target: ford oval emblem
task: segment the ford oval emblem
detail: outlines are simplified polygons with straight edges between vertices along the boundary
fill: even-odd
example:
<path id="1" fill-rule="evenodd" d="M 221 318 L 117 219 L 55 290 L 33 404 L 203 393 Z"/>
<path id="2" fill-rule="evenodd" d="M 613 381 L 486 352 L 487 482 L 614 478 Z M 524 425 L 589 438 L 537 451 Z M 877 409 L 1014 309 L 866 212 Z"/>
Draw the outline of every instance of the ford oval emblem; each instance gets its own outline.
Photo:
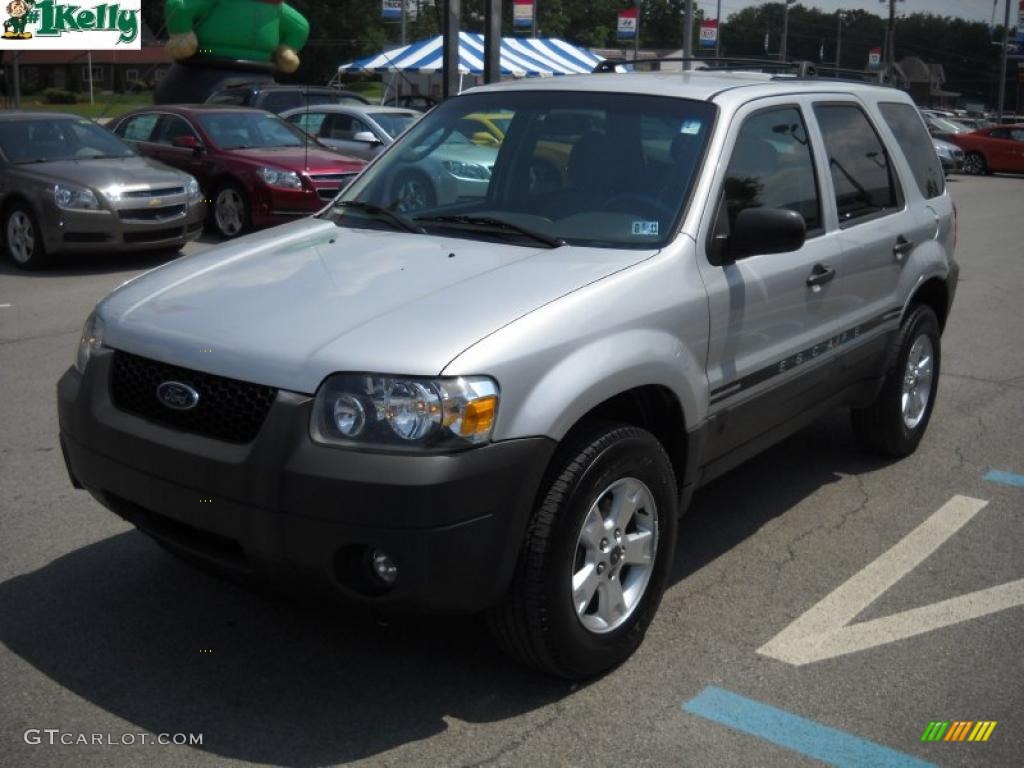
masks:
<path id="1" fill-rule="evenodd" d="M 175 410 L 184 411 L 190 410 L 196 407 L 200 398 L 198 391 L 187 384 L 175 381 L 165 381 L 156 388 L 156 395 L 159 401 L 167 407 Z"/>

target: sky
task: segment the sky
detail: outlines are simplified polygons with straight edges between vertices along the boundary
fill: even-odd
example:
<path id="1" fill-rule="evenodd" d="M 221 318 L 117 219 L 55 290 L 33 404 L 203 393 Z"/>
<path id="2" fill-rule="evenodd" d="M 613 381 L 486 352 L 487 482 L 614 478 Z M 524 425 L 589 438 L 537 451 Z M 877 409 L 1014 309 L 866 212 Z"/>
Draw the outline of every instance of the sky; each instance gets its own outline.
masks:
<path id="1" fill-rule="evenodd" d="M 905 2 L 897 2 L 897 14 L 923 12 L 946 16 L 956 16 L 975 21 L 989 22 L 992 18 L 993 0 L 905 0 Z M 798 0 L 804 6 L 818 8 L 827 12 L 834 12 L 839 9 L 861 9 L 886 16 L 888 15 L 888 2 L 883 3 L 878 0 Z M 766 0 L 722 0 L 722 14 L 726 19 L 732 13 L 749 6 L 762 4 Z M 704 10 L 708 18 L 714 17 L 716 9 L 716 0 L 695 0 Z M 1006 0 L 996 0 L 996 24 L 1001 25 L 1004 17 Z M 1011 27 L 1016 25 L 1017 0 L 1010 0 L 1011 8 Z"/>

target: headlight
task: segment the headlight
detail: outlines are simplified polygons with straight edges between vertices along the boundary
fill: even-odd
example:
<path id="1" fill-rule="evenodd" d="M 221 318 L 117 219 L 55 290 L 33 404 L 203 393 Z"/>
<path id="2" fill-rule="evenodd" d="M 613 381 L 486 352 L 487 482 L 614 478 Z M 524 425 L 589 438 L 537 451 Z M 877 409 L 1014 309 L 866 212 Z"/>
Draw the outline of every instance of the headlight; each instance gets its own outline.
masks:
<path id="1" fill-rule="evenodd" d="M 938 146 L 934 148 L 936 152 L 939 157 L 950 158 L 952 157 L 952 151 L 945 147 L 940 147 Z"/>
<path id="2" fill-rule="evenodd" d="M 443 161 L 442 164 L 445 169 L 456 178 L 477 181 L 484 181 L 490 179 L 491 173 L 489 168 L 480 164 L 457 161 Z"/>
<path id="3" fill-rule="evenodd" d="M 326 379 L 316 395 L 311 422 L 311 434 L 315 442 L 351 446 L 372 446 L 402 450 L 452 450 L 480 444 L 490 440 L 500 397 L 497 384 L 488 377 L 420 378 L 403 378 L 371 374 L 336 374 Z"/>
<path id="4" fill-rule="evenodd" d="M 190 178 L 186 186 L 187 195 L 190 203 L 197 203 L 202 199 L 202 195 L 198 181 L 194 178 Z"/>
<path id="5" fill-rule="evenodd" d="M 104 330 L 104 323 L 95 311 L 89 315 L 84 325 L 80 339 L 75 364 L 76 370 L 80 373 L 84 373 L 88 362 L 92 354 L 102 346 Z"/>
<path id="6" fill-rule="evenodd" d="M 302 189 L 302 184 L 301 179 L 297 173 L 290 171 L 280 170 L 268 167 L 262 167 L 258 169 L 257 173 L 261 180 L 269 186 L 290 189 Z"/>
<path id="7" fill-rule="evenodd" d="M 54 201 L 59 208 L 71 210 L 97 210 L 99 206 L 97 198 L 91 190 L 60 184 L 56 184 L 53 189 Z"/>

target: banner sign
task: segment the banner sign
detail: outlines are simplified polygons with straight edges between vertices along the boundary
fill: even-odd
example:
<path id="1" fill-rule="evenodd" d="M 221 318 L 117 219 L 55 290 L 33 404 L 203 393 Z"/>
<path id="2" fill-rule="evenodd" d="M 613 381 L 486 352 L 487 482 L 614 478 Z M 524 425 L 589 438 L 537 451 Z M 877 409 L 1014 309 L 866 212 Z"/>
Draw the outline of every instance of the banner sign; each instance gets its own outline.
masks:
<path id="1" fill-rule="evenodd" d="M 879 69 L 881 64 L 882 48 L 874 48 L 869 51 L 868 65 L 870 69 Z"/>
<path id="2" fill-rule="evenodd" d="M 518 29 L 527 28 L 532 28 L 533 24 L 534 7 L 533 0 L 514 0 L 513 13 L 513 26 Z"/>
<path id="3" fill-rule="evenodd" d="M 382 0 L 382 4 L 381 19 L 392 21 L 400 20 L 402 15 L 402 7 L 404 0 Z"/>
<path id="4" fill-rule="evenodd" d="M 718 34 L 718 20 L 716 19 L 702 21 L 700 31 L 700 46 L 703 48 L 713 48 L 716 46 Z"/>
<path id="5" fill-rule="evenodd" d="M 74 5 L 53 0 L 3 0 L 3 32 L 0 38 L 0 49 L 27 50 L 139 50 L 141 46 L 141 0 L 120 0 L 116 2 L 101 2 L 97 0 L 80 0 Z"/>
<path id="6" fill-rule="evenodd" d="M 621 40 L 631 40 L 636 38 L 638 29 L 638 10 L 636 7 L 621 11 L 618 15 L 617 37 Z"/>

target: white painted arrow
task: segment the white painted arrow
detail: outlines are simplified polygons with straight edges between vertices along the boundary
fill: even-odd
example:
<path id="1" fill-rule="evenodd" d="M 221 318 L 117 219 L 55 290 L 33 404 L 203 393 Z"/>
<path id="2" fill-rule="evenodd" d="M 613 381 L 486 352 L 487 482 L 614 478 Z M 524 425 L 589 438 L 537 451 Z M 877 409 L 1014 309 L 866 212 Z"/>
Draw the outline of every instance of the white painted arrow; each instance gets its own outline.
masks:
<path id="1" fill-rule="evenodd" d="M 982 500 L 956 495 L 904 538 L 802 615 L 756 652 L 795 665 L 802 665 L 892 642 L 1024 604 L 1024 578 L 870 621 L 851 624 L 854 618 L 904 576 L 916 567 L 977 514 L 989 502 Z"/>

